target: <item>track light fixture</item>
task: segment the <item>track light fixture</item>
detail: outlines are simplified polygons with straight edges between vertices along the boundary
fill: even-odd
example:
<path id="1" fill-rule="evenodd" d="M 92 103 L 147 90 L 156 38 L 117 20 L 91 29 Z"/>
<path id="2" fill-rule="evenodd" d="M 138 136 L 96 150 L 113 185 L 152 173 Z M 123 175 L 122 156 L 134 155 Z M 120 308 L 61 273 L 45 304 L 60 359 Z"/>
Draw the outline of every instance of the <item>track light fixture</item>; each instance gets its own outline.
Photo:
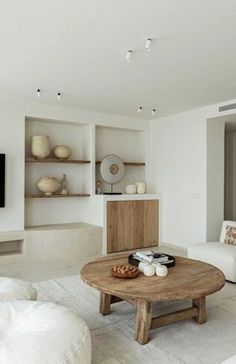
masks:
<path id="1" fill-rule="evenodd" d="M 131 61 L 131 57 L 133 52 L 132 50 L 128 50 L 126 54 L 126 59 L 129 63 Z"/>
<path id="2" fill-rule="evenodd" d="M 57 96 L 58 101 L 62 100 L 61 99 L 61 93 L 59 92 L 58 91 Z"/>
<path id="3" fill-rule="evenodd" d="M 37 96 L 40 97 L 41 96 L 40 91 L 40 89 L 37 89 Z"/>
<path id="4" fill-rule="evenodd" d="M 145 43 L 145 47 L 146 51 L 151 51 L 151 48 L 152 40 L 153 39 L 149 38 L 147 39 L 146 39 Z"/>
<path id="5" fill-rule="evenodd" d="M 137 109 L 137 113 L 141 113 L 144 109 L 145 110 L 151 111 L 151 115 L 154 115 L 156 113 L 156 109 L 155 108 L 149 109 L 151 108 L 146 108 L 141 106 Z"/>

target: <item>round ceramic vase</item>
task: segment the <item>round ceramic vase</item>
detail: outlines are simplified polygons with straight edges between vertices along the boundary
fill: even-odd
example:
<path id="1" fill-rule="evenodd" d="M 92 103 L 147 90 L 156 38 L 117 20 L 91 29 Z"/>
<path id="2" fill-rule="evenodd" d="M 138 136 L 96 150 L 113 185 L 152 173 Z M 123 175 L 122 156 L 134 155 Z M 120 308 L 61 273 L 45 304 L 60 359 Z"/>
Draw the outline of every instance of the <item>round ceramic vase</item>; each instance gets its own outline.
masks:
<path id="1" fill-rule="evenodd" d="M 39 180 L 36 184 L 37 188 L 47 196 L 51 196 L 51 195 L 59 190 L 61 186 L 61 183 L 57 178 L 48 176 L 47 177 L 43 177 L 39 179 Z"/>

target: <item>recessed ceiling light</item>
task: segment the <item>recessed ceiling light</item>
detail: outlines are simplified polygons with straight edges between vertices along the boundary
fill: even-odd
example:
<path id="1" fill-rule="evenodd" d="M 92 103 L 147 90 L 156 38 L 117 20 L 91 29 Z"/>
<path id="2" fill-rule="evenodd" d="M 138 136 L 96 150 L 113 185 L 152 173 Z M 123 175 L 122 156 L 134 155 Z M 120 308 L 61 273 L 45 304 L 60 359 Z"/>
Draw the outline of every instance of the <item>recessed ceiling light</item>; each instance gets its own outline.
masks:
<path id="1" fill-rule="evenodd" d="M 128 50 L 126 54 L 126 59 L 129 63 L 131 61 L 131 57 L 133 52 L 131 51 L 133 50 Z"/>
<path id="2" fill-rule="evenodd" d="M 146 38 L 145 44 L 145 48 L 147 51 L 151 51 L 151 48 L 152 40 L 153 39 L 149 38 L 147 40 Z"/>

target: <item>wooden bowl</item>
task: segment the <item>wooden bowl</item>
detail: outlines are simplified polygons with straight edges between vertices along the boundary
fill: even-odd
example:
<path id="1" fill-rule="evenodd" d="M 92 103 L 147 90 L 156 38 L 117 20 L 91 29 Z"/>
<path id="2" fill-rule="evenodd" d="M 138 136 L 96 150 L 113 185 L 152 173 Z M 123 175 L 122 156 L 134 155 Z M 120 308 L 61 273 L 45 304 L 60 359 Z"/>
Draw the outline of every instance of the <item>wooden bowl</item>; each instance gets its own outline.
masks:
<path id="1" fill-rule="evenodd" d="M 130 279 L 138 277 L 139 273 L 140 273 L 138 269 L 136 267 L 128 265 L 124 266 L 125 265 L 117 265 L 119 266 L 114 266 L 111 271 L 112 276 L 116 278 Z M 120 272 L 120 269 L 117 267 L 128 267 L 130 270 L 127 272 Z"/>

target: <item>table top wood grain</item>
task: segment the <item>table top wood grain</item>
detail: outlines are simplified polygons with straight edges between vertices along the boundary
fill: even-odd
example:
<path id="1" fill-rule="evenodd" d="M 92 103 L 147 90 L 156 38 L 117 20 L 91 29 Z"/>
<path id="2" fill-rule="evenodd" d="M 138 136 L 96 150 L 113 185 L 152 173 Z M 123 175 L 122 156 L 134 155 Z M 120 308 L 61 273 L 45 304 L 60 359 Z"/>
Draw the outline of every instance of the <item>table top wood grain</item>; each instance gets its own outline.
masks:
<path id="1" fill-rule="evenodd" d="M 225 278 L 223 273 L 217 268 L 209 264 L 183 257 L 175 257 L 176 263 L 174 267 L 169 268 L 169 274 L 165 277 L 157 277 L 156 275 L 152 277 L 146 277 L 141 273 L 136 279 L 125 279 L 112 277 L 111 270 L 114 265 L 128 263 L 128 253 L 118 255 L 102 257 L 86 264 L 81 271 L 81 277 L 84 282 L 90 286 L 99 290 L 105 293 L 119 297 L 125 297 L 136 300 L 143 300 L 151 302 L 161 301 L 193 299 L 203 297 L 211 294 L 221 289 L 225 283 Z"/>

